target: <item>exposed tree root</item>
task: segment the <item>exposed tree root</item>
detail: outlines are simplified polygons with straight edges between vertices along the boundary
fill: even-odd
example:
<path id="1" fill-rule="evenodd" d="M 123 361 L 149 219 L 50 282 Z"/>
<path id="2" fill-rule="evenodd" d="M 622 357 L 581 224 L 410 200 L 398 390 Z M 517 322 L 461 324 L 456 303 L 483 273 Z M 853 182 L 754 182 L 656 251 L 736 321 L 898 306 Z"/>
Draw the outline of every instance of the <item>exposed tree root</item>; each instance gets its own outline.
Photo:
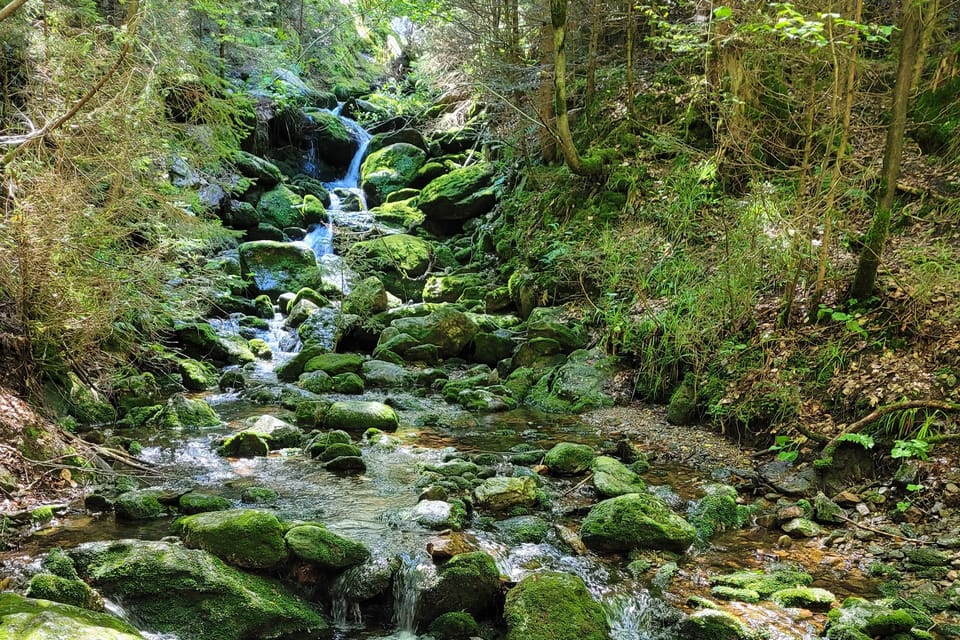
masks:
<path id="1" fill-rule="evenodd" d="M 869 425 L 885 415 L 899 411 L 913 409 L 935 409 L 943 411 L 960 411 L 960 403 L 935 400 L 910 400 L 886 405 L 879 407 L 869 414 L 851 424 L 839 434 L 827 442 L 824 449 L 829 449 L 835 447 L 843 436 L 859 432 Z"/>

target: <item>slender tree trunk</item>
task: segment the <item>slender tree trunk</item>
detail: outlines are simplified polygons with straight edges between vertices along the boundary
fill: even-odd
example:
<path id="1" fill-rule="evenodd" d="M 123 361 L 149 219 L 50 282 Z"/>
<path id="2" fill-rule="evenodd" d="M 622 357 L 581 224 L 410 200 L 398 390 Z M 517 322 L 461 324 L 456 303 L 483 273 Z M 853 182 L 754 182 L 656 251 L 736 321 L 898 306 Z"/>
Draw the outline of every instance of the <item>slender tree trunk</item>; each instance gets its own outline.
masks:
<path id="1" fill-rule="evenodd" d="M 507 59 L 512 64 L 519 64 L 521 60 L 520 43 L 519 10 L 519 0 L 505 0 L 505 10 L 507 18 L 508 37 L 507 38 Z"/>
<path id="2" fill-rule="evenodd" d="M 0 10 L 0 23 L 12 15 L 22 6 L 26 4 L 27 0 L 12 0 Z"/>
<path id="3" fill-rule="evenodd" d="M 555 119 L 553 113 L 553 98 L 552 75 L 550 68 L 553 54 L 553 35 L 550 21 L 545 21 L 542 25 L 540 41 L 540 59 L 541 71 L 540 86 L 538 92 L 538 115 L 542 125 L 540 132 L 540 154 L 543 162 L 549 164 L 557 161 L 558 157 L 555 130 Z"/>
<path id="4" fill-rule="evenodd" d="M 566 77 L 566 38 L 567 0 L 550 0 L 551 21 L 553 29 L 554 55 L 554 110 L 556 117 L 556 130 L 561 153 L 570 169 L 578 175 L 595 175 L 601 168 L 599 160 L 591 157 L 587 163 L 582 159 L 574 143 L 570 128 L 567 110 Z"/>
<path id="5" fill-rule="evenodd" d="M 843 100 L 842 121 L 840 127 L 840 139 L 831 172 L 831 178 L 825 201 L 824 228 L 815 287 L 809 303 L 808 314 L 809 319 L 816 320 L 825 289 L 825 278 L 832 244 L 836 199 L 843 177 L 843 165 L 850 134 L 850 124 L 854 100 L 858 50 L 857 31 L 850 36 L 854 39 L 846 69 L 846 80 L 843 89 Z M 837 97 L 833 104 L 838 105 L 840 96 L 839 75 L 840 66 L 834 43 L 835 92 Z M 860 23 L 862 10 L 862 0 L 855 0 L 853 11 L 853 22 Z M 837 35 L 831 31 L 830 37 L 833 43 Z"/>
<path id="6" fill-rule="evenodd" d="M 598 60 L 600 32 L 602 27 L 602 20 L 601 16 L 602 0 L 594 0 L 592 10 L 592 22 L 588 53 L 588 61 L 586 73 L 585 103 L 589 106 L 596 92 L 596 72 Z"/>
<path id="7" fill-rule="evenodd" d="M 626 45 L 626 75 L 625 79 L 626 89 L 626 101 L 628 113 L 635 122 L 637 118 L 635 99 L 635 80 L 634 63 L 636 22 L 635 17 L 635 0 L 627 0 Z"/>
<path id="8" fill-rule="evenodd" d="M 883 186 L 884 190 L 867 235 L 865 245 L 861 252 L 857 270 L 848 294 L 851 299 L 864 299 L 873 291 L 879 266 L 888 235 L 892 208 L 894 203 L 902 156 L 907 113 L 920 44 L 922 24 L 921 16 L 924 9 L 929 6 L 928 0 L 905 0 L 902 10 L 900 56 L 891 109 L 891 121 L 887 131 L 882 173 Z"/>

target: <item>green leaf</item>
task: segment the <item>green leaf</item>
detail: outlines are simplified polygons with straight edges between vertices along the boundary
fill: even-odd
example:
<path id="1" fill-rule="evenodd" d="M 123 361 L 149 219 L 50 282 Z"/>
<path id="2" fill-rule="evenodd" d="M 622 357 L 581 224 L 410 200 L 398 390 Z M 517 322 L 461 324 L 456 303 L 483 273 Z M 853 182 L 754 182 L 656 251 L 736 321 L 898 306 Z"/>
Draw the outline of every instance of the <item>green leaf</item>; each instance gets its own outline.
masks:
<path id="1" fill-rule="evenodd" d="M 713 11 L 713 15 L 716 20 L 724 20 L 728 19 L 732 16 L 733 12 L 731 8 L 724 6 L 718 6 Z"/>
<path id="2" fill-rule="evenodd" d="M 857 433 L 847 433 L 840 436 L 837 440 L 837 442 L 852 442 L 861 445 L 863 448 L 868 449 L 872 448 L 875 444 L 874 440 L 870 435 Z"/>

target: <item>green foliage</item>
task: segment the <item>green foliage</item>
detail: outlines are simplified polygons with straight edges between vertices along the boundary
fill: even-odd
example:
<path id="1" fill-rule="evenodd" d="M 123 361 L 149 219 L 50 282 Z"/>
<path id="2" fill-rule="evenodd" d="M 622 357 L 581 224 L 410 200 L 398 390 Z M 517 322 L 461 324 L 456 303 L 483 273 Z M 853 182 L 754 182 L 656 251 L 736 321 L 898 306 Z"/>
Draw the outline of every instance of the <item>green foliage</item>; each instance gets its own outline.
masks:
<path id="1" fill-rule="evenodd" d="M 921 460 L 926 460 L 931 447 L 930 443 L 925 440 L 918 438 L 914 438 L 909 440 L 896 440 L 890 453 L 891 458 L 897 459 L 906 458 L 915 458 Z"/>

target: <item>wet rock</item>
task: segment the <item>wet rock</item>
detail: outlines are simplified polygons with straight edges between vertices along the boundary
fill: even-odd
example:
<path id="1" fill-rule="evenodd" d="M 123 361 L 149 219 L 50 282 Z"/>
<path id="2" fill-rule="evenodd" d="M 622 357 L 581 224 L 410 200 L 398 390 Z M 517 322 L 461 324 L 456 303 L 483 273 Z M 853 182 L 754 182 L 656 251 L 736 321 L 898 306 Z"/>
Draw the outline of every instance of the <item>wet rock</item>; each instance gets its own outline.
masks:
<path id="1" fill-rule="evenodd" d="M 839 523 L 843 521 L 845 514 L 842 508 L 835 502 L 831 500 L 821 492 L 818 492 L 814 499 L 813 505 L 814 517 L 816 521 L 823 523 Z"/>
<path id="2" fill-rule="evenodd" d="M 47 600 L 99 612 L 104 610 L 103 598 L 79 578 L 73 561 L 61 548 L 53 548 L 41 561 L 42 572 L 36 574 L 31 578 L 26 595 L 31 598 Z M 7 625 L 0 622 L 0 628 L 6 629 Z"/>
<path id="3" fill-rule="evenodd" d="M 525 578 L 507 593 L 504 614 L 508 628 L 507 640 L 606 640 L 610 631 L 603 608 L 593 599 L 582 580 L 576 576 L 563 573 L 545 572 L 531 575 Z"/>
<path id="4" fill-rule="evenodd" d="M 817 523 L 805 518 L 794 518 L 781 525 L 781 529 L 790 536 L 796 538 L 810 538 L 818 536 L 822 533 L 822 529 Z"/>
<path id="5" fill-rule="evenodd" d="M 466 640 L 476 636 L 480 633 L 479 626 L 472 616 L 465 612 L 449 612 L 439 616 L 429 626 L 429 634 L 438 640 Z"/>
<path id="6" fill-rule="evenodd" d="M 398 142 L 374 151 L 367 156 L 361 167 L 361 185 L 371 206 L 381 204 L 390 193 L 410 186 L 416 177 L 418 171 L 426 161 L 426 154 L 423 149 L 404 142 Z"/>
<path id="7" fill-rule="evenodd" d="M 312 250 L 300 245 L 269 240 L 258 240 L 241 244 L 238 248 L 242 272 L 252 275 L 254 293 L 276 296 L 288 291 L 295 291 L 305 287 L 317 286 L 320 276 L 316 266 L 316 259 Z"/>
<path id="8" fill-rule="evenodd" d="M 813 581 L 813 576 L 803 571 L 789 567 L 774 569 L 770 572 L 746 570 L 723 575 L 710 577 L 710 584 L 753 590 L 762 598 L 768 598 L 774 593 L 784 589 L 809 586 Z"/>
<path id="9" fill-rule="evenodd" d="M 424 500 L 415 505 L 410 518 L 422 526 L 435 530 L 448 529 L 459 531 L 465 527 L 467 520 L 467 511 L 462 501 L 458 500 L 449 501 L 429 500 Z"/>
<path id="10" fill-rule="evenodd" d="M 618 460 L 607 456 L 598 456 L 591 465 L 591 470 L 593 474 L 592 480 L 595 487 L 600 494 L 606 497 L 614 497 L 630 493 L 639 493 L 646 490 L 646 484 L 639 476 Z"/>
<path id="11" fill-rule="evenodd" d="M 581 536 L 588 547 L 602 551 L 629 551 L 635 549 L 662 549 L 683 553 L 696 538 L 696 531 L 690 523 L 671 511 L 665 501 L 649 493 L 635 493 L 604 500 L 591 509 L 581 526 Z"/>
<path id="12" fill-rule="evenodd" d="M 589 469 L 597 455 L 591 446 L 566 442 L 561 442 L 552 447 L 546 454 L 544 462 L 554 475 L 577 475 Z"/>
<path id="13" fill-rule="evenodd" d="M 224 392 L 243 390 L 246 386 L 246 381 L 241 371 L 235 370 L 227 371 L 222 374 L 217 383 L 220 390 Z"/>
<path id="14" fill-rule="evenodd" d="M 422 189 L 417 205 L 430 220 L 447 221 L 455 221 L 464 220 L 484 214 L 492 208 L 496 201 L 495 191 L 489 187 L 493 174 L 493 164 L 481 163 L 452 171 L 433 180 Z"/>
<path id="15" fill-rule="evenodd" d="M 550 524 L 540 517 L 531 515 L 510 518 L 497 522 L 495 526 L 508 544 L 515 545 L 525 543 L 539 544 L 544 541 L 550 530 Z"/>
<path id="16" fill-rule="evenodd" d="M 809 495 L 814 493 L 816 477 L 814 469 L 810 468 L 798 470 L 787 462 L 775 459 L 759 468 L 762 480 L 780 492 L 789 495 Z"/>
<path id="17" fill-rule="evenodd" d="M 406 334 L 413 338 L 417 344 L 426 344 L 433 345 L 437 348 L 439 357 L 451 357 L 459 355 L 475 336 L 478 330 L 476 323 L 465 313 L 449 306 L 441 306 L 428 315 L 420 317 L 403 318 L 392 321 L 390 325 L 400 333 Z"/>
<path id="18" fill-rule="evenodd" d="M 202 513 L 181 518 L 174 523 L 173 531 L 182 537 L 187 548 L 206 550 L 227 562 L 242 568 L 261 569 L 276 567 L 287 559 L 287 548 L 283 538 L 284 526 L 272 513 L 247 509 L 234 509 L 225 511 Z"/>
<path id="19" fill-rule="evenodd" d="M 509 330 L 499 329 L 492 332 L 479 331 L 474 337 L 474 345 L 471 357 L 473 361 L 493 366 L 512 355 L 516 347 L 515 334 Z"/>
<path id="20" fill-rule="evenodd" d="M 135 628 L 113 616 L 43 599 L 34 599 L 7 592 L 0 594 L 0 634 L 5 638 L 16 638 L 34 640 L 58 640 L 62 638 L 68 638 L 72 640 L 145 640 Z"/>
<path id="21" fill-rule="evenodd" d="M 596 350 L 579 350 L 572 353 L 564 364 L 559 366 L 550 374 L 539 379 L 526 397 L 526 403 L 546 411 L 561 413 L 578 413 L 591 409 L 613 406 L 613 399 L 604 391 L 611 383 L 616 370 L 615 360 Z"/>
<path id="22" fill-rule="evenodd" d="M 351 290 L 344 299 L 342 308 L 345 313 L 354 314 L 366 319 L 374 314 L 386 311 L 388 307 L 387 292 L 382 282 L 376 276 L 371 276 L 355 284 Z"/>
<path id="23" fill-rule="evenodd" d="M 828 611 L 836 599 L 833 593 L 822 588 L 802 587 L 795 587 L 774 592 L 771 596 L 771 600 L 784 607 L 800 607 L 815 611 Z"/>
<path id="24" fill-rule="evenodd" d="M 759 601 L 760 597 L 758 593 L 750 589 L 733 587 L 722 585 L 718 585 L 711 588 L 711 595 L 719 599 L 731 601 L 736 601 L 750 603 L 755 603 Z"/>
<path id="25" fill-rule="evenodd" d="M 177 322 L 174 327 L 174 331 L 184 353 L 188 356 L 198 360 L 209 361 L 217 365 L 243 364 L 255 361 L 255 357 L 247 345 L 246 340 L 237 336 L 220 336 L 210 324 L 202 322 Z"/>
<path id="26" fill-rule="evenodd" d="M 735 489 L 727 485 L 713 484 L 705 488 L 706 495 L 699 499 L 689 510 L 689 519 L 702 539 L 709 539 L 717 533 L 727 530 L 739 528 L 748 520 L 750 510 L 737 504 L 737 493 Z"/>
<path id="27" fill-rule="evenodd" d="M 373 401 L 351 401 L 335 401 L 327 411 L 324 418 L 324 422 L 327 427 L 333 429 L 341 429 L 349 431 L 362 431 L 372 427 L 384 431 L 395 431 L 399 425 L 399 417 L 391 407 L 382 403 Z"/>
<path id="28" fill-rule="evenodd" d="M 489 413 L 507 411 L 517 408 L 518 402 L 509 396 L 509 391 L 504 387 L 497 386 L 498 390 L 502 390 L 502 394 L 494 393 L 493 388 L 483 389 L 466 389 L 457 393 L 456 402 L 468 410 Z"/>
<path id="29" fill-rule="evenodd" d="M 323 464 L 324 469 L 332 472 L 345 473 L 364 473 L 366 470 L 366 465 L 362 458 L 358 456 L 339 456 Z"/>
<path id="30" fill-rule="evenodd" d="M 346 432 L 339 430 L 335 430 L 327 432 L 315 434 L 304 447 L 304 452 L 314 458 L 320 457 L 328 448 L 339 445 L 352 446 L 352 441 L 350 437 Z"/>
<path id="31" fill-rule="evenodd" d="M 159 633 L 170 633 L 193 640 L 221 640 L 225 638 L 263 638 L 266 629 L 271 634 L 301 637 L 322 632 L 328 625 L 318 612 L 279 583 L 240 571 L 227 565 L 209 553 L 166 542 L 131 540 L 117 540 L 83 544 L 69 552 L 81 575 L 106 595 L 122 599 L 126 608 L 148 628 Z M 242 546 L 247 542 L 241 536 L 232 542 Z M 94 636 L 99 640 L 107 640 L 108 636 Z"/>
<path id="32" fill-rule="evenodd" d="M 589 552 L 579 535 L 571 529 L 560 524 L 554 524 L 554 529 L 562 542 L 572 551 L 577 555 L 585 555 Z"/>
<path id="33" fill-rule="evenodd" d="M 303 198 L 285 185 L 281 184 L 263 194 L 256 205 L 259 222 L 271 225 L 279 229 L 305 226 L 306 222 L 303 212 Z"/>
<path id="34" fill-rule="evenodd" d="M 186 515 L 214 511 L 223 511 L 232 508 L 233 503 L 225 498 L 218 496 L 195 492 L 190 492 L 180 497 L 179 502 L 179 508 L 181 512 Z"/>
<path id="35" fill-rule="evenodd" d="M 435 561 L 440 561 L 448 559 L 456 555 L 478 551 L 477 541 L 471 536 L 469 537 L 462 533 L 454 531 L 435 537 L 429 539 L 427 543 L 427 551 Z"/>
<path id="36" fill-rule="evenodd" d="M 124 492 L 117 497 L 113 505 L 117 519 L 129 521 L 151 519 L 165 514 L 166 510 L 165 506 L 160 502 L 160 498 L 164 495 L 164 491 L 153 489 L 144 489 Z"/>
<path id="37" fill-rule="evenodd" d="M 499 572 L 492 557 L 485 553 L 478 551 L 455 556 L 439 568 L 437 583 L 421 592 L 421 605 L 416 619 L 423 621 L 431 621 L 443 613 L 454 611 L 466 611 L 479 617 L 495 608 L 500 586 Z"/>
<path id="38" fill-rule="evenodd" d="M 223 456 L 229 457 L 242 458 L 263 457 L 268 455 L 270 448 L 265 434 L 250 430 L 245 430 L 228 437 L 218 448 L 218 453 Z"/>
<path id="39" fill-rule="evenodd" d="M 689 615 L 684 621 L 681 627 L 683 638 L 691 640 L 754 640 L 756 637 L 743 622 L 733 615 L 727 612 L 713 609 L 701 609 Z"/>
<path id="40" fill-rule="evenodd" d="M 362 365 L 362 375 L 367 385 L 374 387 L 382 387 L 389 388 L 402 387 L 410 384 L 412 375 L 403 366 L 392 363 L 379 360 L 367 360 Z"/>
<path id="41" fill-rule="evenodd" d="M 548 338 L 556 341 L 565 352 L 584 348 L 586 344 L 586 334 L 582 326 L 569 320 L 566 316 L 567 312 L 563 307 L 538 307 L 532 310 L 527 320 L 527 333 L 530 338 Z"/>
<path id="42" fill-rule="evenodd" d="M 278 496 L 277 492 L 267 487 L 255 486 L 244 488 L 241 494 L 241 502 L 248 504 L 272 504 L 277 500 Z"/>
<path id="43" fill-rule="evenodd" d="M 871 602 L 861 598 L 852 597 L 844 600 L 840 607 L 831 612 L 827 629 L 827 637 L 832 638 L 854 637 L 859 638 L 855 633 L 846 636 L 842 635 L 851 631 L 867 637 L 892 636 L 898 633 L 908 633 L 917 622 L 908 611 L 888 606 L 881 601 Z"/>
<path id="44" fill-rule="evenodd" d="M 290 551 L 294 557 L 317 566 L 322 569 L 336 570 L 359 564 L 370 558 L 370 551 L 365 545 L 336 534 L 321 526 L 308 524 L 293 527 L 287 532 L 284 538 Z"/>
<path id="45" fill-rule="evenodd" d="M 335 376 L 345 373 L 359 373 L 364 360 L 363 357 L 357 354 L 337 353 L 326 353 L 313 357 L 305 363 L 304 370 L 305 373 L 316 371 L 322 371 L 331 376 Z"/>
<path id="46" fill-rule="evenodd" d="M 498 476 L 487 479 L 474 490 L 474 496 L 479 507 L 493 511 L 505 511 L 519 506 L 524 507 L 532 506 L 537 502 L 536 483 L 532 477 L 506 477 Z"/>
<path id="47" fill-rule="evenodd" d="M 198 398 L 191 398 L 178 394 L 169 399 L 158 419 L 162 426 L 169 429 L 191 428 L 192 429 L 214 427 L 219 426 L 222 422 L 220 418 L 212 408 L 205 400 Z"/>

